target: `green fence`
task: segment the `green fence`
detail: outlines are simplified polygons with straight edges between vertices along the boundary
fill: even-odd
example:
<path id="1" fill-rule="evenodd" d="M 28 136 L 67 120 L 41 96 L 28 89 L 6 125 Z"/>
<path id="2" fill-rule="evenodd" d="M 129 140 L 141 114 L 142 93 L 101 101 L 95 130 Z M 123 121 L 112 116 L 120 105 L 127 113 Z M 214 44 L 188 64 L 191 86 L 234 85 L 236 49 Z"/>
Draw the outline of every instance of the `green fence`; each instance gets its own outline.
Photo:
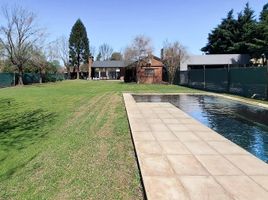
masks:
<path id="1" fill-rule="evenodd" d="M 245 68 L 230 68 L 230 70 L 225 68 L 217 69 L 199 69 L 189 70 L 187 74 L 184 72 L 180 74 L 180 79 L 187 80 L 189 83 L 180 82 L 180 84 L 199 89 L 202 89 L 210 91 L 230 93 L 248 97 L 252 97 L 262 99 L 268 99 L 268 92 L 267 94 L 268 86 L 268 76 L 266 67 L 249 67 Z"/>
<path id="2" fill-rule="evenodd" d="M 13 86 L 17 84 L 18 82 L 18 74 L 16 73 L 0 73 L 0 88 Z M 57 73 L 55 74 L 43 74 L 42 77 L 42 83 L 51 82 L 61 81 L 67 79 L 67 77 L 65 74 Z M 23 76 L 23 83 L 26 85 L 37 83 L 39 83 L 40 79 L 40 74 L 38 73 L 24 73 Z"/>
<path id="3" fill-rule="evenodd" d="M 0 88 L 5 87 L 9 87 L 15 84 L 16 78 L 15 79 L 15 74 L 13 73 L 0 73 Z"/>
<path id="4" fill-rule="evenodd" d="M 189 71 L 188 78 L 188 84 L 191 88 L 192 87 L 200 89 L 203 89 L 204 87 L 204 71 L 201 69 L 195 69 L 197 70 L 193 70 Z"/>
<path id="5" fill-rule="evenodd" d="M 27 85 L 35 83 L 39 83 L 40 75 L 41 74 L 33 73 L 24 73 L 23 76 L 23 82 L 26 86 Z"/>
<path id="6" fill-rule="evenodd" d="M 250 97 L 254 96 L 267 99 L 267 88 L 268 80 L 267 71 L 266 67 L 260 67 L 256 68 L 241 68 L 244 70 L 238 69 L 230 69 L 230 86 L 229 90 L 231 94 L 232 93 Z"/>

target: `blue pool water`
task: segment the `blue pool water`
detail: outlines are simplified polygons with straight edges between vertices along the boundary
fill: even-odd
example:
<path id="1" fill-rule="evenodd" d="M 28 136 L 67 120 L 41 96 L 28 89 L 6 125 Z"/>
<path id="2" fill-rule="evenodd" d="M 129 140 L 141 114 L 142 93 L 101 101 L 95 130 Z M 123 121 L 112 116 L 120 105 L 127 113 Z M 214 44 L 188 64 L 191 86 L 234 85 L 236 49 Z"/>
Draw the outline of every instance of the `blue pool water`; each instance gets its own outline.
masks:
<path id="1" fill-rule="evenodd" d="M 264 161 L 268 164 L 268 109 L 256 106 L 249 105 L 222 97 L 206 95 L 132 95 L 137 102 L 169 102 L 171 103 L 202 123 L 209 127 L 240 146 Z"/>

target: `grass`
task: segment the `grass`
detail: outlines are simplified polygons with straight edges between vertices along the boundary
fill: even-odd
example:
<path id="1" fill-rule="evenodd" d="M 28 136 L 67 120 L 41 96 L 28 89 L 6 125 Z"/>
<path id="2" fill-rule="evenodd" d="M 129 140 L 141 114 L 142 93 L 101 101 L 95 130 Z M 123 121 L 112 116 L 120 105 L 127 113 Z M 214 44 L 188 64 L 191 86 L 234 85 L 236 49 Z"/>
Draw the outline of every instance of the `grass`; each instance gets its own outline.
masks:
<path id="1" fill-rule="evenodd" d="M 159 92 L 163 93 L 182 92 L 195 92 L 195 90 L 177 86 L 159 85 L 141 85 L 107 81 L 67 81 L 58 83 L 1 89 L 0 94 L 0 199 L 143 199 L 143 193 L 126 114 L 122 97 L 122 92 Z"/>

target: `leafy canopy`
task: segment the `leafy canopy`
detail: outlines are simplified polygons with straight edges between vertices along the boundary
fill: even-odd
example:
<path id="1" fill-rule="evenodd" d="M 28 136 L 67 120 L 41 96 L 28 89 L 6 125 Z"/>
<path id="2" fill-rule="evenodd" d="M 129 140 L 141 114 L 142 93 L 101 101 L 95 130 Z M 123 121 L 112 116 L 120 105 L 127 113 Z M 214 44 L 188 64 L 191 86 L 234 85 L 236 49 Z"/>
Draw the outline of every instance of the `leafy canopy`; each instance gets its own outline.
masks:
<path id="1" fill-rule="evenodd" d="M 208 36 L 208 44 L 200 50 L 208 54 L 229 54 L 233 53 L 242 54 L 249 54 L 253 57 L 257 58 L 261 56 L 261 54 L 267 52 L 268 32 L 268 3 L 263 7 L 263 11 L 261 12 L 259 22 L 255 18 L 254 10 L 251 9 L 248 3 L 247 3 L 243 11 L 238 14 L 237 18 L 234 18 L 233 10 L 229 11 L 226 18 L 224 18 L 221 22 Z"/>

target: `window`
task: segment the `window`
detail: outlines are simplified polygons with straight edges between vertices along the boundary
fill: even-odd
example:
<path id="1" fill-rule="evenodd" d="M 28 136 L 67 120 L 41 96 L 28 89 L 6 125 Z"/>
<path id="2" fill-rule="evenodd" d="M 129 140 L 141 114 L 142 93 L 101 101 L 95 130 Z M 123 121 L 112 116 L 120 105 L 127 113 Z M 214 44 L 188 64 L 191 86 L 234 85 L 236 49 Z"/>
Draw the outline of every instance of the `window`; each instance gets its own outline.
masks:
<path id="1" fill-rule="evenodd" d="M 145 76 L 154 76 L 155 72 L 153 71 L 155 70 L 150 68 L 151 69 L 146 68 L 148 69 L 145 69 Z"/>

